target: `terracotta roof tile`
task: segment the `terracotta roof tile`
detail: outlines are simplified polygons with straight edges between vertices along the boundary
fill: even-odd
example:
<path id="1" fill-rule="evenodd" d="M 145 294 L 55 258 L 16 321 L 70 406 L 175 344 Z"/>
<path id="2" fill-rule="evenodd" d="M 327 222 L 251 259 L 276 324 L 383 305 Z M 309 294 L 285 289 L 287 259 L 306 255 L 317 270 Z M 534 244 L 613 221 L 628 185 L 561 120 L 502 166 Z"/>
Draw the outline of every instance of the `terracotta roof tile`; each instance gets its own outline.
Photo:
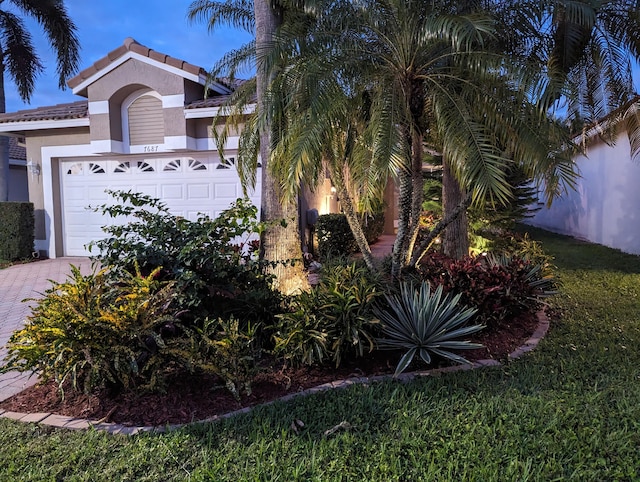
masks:
<path id="1" fill-rule="evenodd" d="M 149 53 L 149 58 L 163 63 L 166 61 L 167 55 L 153 50 L 152 49 Z"/>
<path id="2" fill-rule="evenodd" d="M 213 96 L 206 99 L 197 100 L 190 103 L 185 106 L 185 109 L 193 109 L 202 108 L 217 107 L 221 106 L 228 100 L 229 96 L 225 95 L 220 95 L 216 96 Z"/>
<path id="3" fill-rule="evenodd" d="M 124 44 L 110 52 L 104 57 L 95 62 L 93 65 L 83 70 L 76 76 L 68 80 L 67 84 L 73 89 L 74 88 L 101 70 L 105 68 L 112 62 L 116 60 L 130 51 L 138 54 L 166 64 L 179 69 L 182 69 L 189 73 L 194 75 L 207 74 L 203 68 L 161 53 L 140 44 L 130 37 L 124 40 Z"/>
<path id="4" fill-rule="evenodd" d="M 88 117 L 88 103 L 85 99 L 77 102 L 62 104 L 51 106 L 19 111 L 11 113 L 0 114 L 0 124 L 12 122 L 27 122 L 51 120 L 62 120 L 84 118 Z"/>
<path id="5" fill-rule="evenodd" d="M 14 137 L 9 137 L 9 155 L 10 159 L 21 160 L 26 160 L 26 151 L 25 147 L 18 145 L 18 139 Z"/>

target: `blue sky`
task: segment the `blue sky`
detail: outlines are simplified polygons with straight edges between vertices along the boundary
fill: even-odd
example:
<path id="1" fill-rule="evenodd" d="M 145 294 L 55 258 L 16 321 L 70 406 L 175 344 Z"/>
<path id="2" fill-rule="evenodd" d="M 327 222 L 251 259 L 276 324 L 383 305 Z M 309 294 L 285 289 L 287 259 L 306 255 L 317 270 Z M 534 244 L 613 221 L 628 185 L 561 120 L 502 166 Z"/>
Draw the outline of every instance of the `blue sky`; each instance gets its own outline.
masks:
<path id="1" fill-rule="evenodd" d="M 225 28 L 210 34 L 203 23 L 190 23 L 185 16 L 192 0 L 112 0 L 104 1 L 66 0 L 67 11 L 77 25 L 81 48 L 80 70 L 84 69 L 123 43 L 125 38 L 132 37 L 142 44 L 150 48 L 208 69 L 225 53 L 249 41 L 251 36 L 244 32 Z M 8 78 L 5 89 L 7 98 L 7 112 L 74 101 L 82 98 L 73 95 L 69 89 L 61 91 L 58 86 L 53 53 L 37 23 L 29 22 L 30 31 L 46 70 L 40 75 L 30 104 L 24 104 L 19 98 L 16 90 Z"/>

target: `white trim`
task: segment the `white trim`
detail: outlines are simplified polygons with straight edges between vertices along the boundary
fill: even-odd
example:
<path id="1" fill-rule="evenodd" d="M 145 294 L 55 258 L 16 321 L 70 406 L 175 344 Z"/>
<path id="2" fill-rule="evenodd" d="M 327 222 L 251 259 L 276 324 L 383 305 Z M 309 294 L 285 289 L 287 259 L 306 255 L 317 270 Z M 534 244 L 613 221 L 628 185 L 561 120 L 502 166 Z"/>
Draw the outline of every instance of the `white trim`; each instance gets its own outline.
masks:
<path id="1" fill-rule="evenodd" d="M 180 108 L 184 107 L 185 99 L 184 94 L 176 94 L 174 95 L 166 95 L 161 97 L 163 110 L 165 108 Z"/>
<path id="2" fill-rule="evenodd" d="M 150 65 L 202 85 L 207 85 L 214 90 L 222 94 L 229 93 L 229 90 L 217 82 L 207 84 L 207 76 L 200 74 L 193 74 L 186 71 L 155 60 L 128 50 L 126 53 L 84 80 L 71 90 L 77 95 L 98 79 L 117 68 L 128 60 L 133 59 Z"/>
<path id="3" fill-rule="evenodd" d="M 185 109 L 185 119 L 210 118 L 215 117 L 219 115 L 221 111 L 228 116 L 230 110 L 233 107 L 227 107 L 223 106 L 221 107 L 215 107 L 199 108 Z M 256 108 L 256 104 L 250 104 L 245 106 L 242 112 L 243 115 L 247 114 L 251 114 L 255 112 Z"/>
<path id="4" fill-rule="evenodd" d="M 30 121 L 17 121 L 4 123 L 0 124 L 0 132 L 9 132 L 33 130 L 40 130 L 62 128 L 81 127 L 90 126 L 88 117 L 83 118 L 52 120 Z"/>
<path id="5" fill-rule="evenodd" d="M 124 148 L 125 146 L 123 142 L 110 139 L 104 140 L 92 140 L 90 144 L 91 144 L 91 150 L 92 154 L 111 154 L 109 153 L 121 154 L 125 153 Z"/>
<path id="6" fill-rule="evenodd" d="M 43 192 L 45 217 L 45 240 L 40 240 L 36 241 L 36 248 L 46 250 L 49 258 L 56 258 L 56 241 L 55 237 L 56 215 L 54 207 L 54 196 L 55 186 L 53 185 L 52 166 L 52 159 L 62 157 L 91 156 L 95 155 L 92 151 L 92 145 L 45 146 L 41 147 L 42 165 Z M 60 193 L 60 202 L 62 210 L 64 201 L 60 183 L 57 188 Z M 62 241 L 64 241 L 64 222 L 60 219 L 62 232 Z"/>
<path id="7" fill-rule="evenodd" d="M 199 138 L 195 139 L 196 143 L 196 149 L 199 151 L 217 151 L 217 147 L 215 142 L 213 138 L 209 137 L 205 138 Z M 238 149 L 239 143 L 239 136 L 229 136 L 224 146 L 225 150 L 229 150 Z"/>
<path id="8" fill-rule="evenodd" d="M 109 101 L 106 100 L 102 101 L 92 101 L 88 102 L 88 111 L 90 115 L 105 114 L 109 114 Z"/>
<path id="9" fill-rule="evenodd" d="M 163 147 L 167 150 L 183 150 L 187 149 L 188 140 L 187 136 L 165 136 L 164 139 L 165 142 Z"/>
<path id="10" fill-rule="evenodd" d="M 152 145 L 138 145 L 128 146 L 129 148 L 127 153 L 132 154 L 145 154 L 152 155 L 161 153 L 172 152 L 172 150 L 167 148 L 165 144 L 154 144 Z"/>

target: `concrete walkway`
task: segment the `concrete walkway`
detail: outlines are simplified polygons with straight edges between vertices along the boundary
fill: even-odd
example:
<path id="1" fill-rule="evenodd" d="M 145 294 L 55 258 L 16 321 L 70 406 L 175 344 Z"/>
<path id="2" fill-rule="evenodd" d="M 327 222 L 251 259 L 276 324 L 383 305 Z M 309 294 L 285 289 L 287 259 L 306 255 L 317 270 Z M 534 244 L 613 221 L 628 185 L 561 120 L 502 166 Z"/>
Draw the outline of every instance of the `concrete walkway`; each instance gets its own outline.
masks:
<path id="1" fill-rule="evenodd" d="M 57 258 L 16 265 L 0 270 L 0 365 L 2 365 L 7 352 L 5 345 L 14 331 L 22 328 L 25 320 L 30 313 L 34 302 L 21 302 L 28 298 L 39 298 L 51 284 L 49 280 L 60 282 L 64 281 L 70 273 L 70 264 L 78 266 L 83 274 L 91 273 L 91 261 L 87 258 Z M 29 373 L 9 372 L 0 376 L 0 402 L 38 382 L 36 376 L 29 378 Z"/>

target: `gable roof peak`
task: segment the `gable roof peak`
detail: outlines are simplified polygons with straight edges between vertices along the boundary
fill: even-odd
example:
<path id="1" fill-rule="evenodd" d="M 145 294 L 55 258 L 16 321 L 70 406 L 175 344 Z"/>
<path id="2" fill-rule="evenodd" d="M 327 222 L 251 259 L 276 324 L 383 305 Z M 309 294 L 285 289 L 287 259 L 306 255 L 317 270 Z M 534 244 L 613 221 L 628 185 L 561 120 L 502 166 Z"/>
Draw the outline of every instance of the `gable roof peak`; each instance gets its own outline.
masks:
<path id="1" fill-rule="evenodd" d="M 133 43 L 139 44 L 135 39 L 131 37 L 128 37 L 124 40 L 123 45 L 129 49 L 130 45 Z"/>
<path id="2" fill-rule="evenodd" d="M 133 58 L 146 62 L 177 73 L 185 78 L 204 85 L 207 78 L 207 73 L 205 69 L 180 59 L 175 58 L 144 46 L 131 37 L 127 37 L 121 45 L 67 81 L 68 86 L 72 89 L 73 93 L 86 96 L 86 90 L 89 85 L 127 60 Z"/>

